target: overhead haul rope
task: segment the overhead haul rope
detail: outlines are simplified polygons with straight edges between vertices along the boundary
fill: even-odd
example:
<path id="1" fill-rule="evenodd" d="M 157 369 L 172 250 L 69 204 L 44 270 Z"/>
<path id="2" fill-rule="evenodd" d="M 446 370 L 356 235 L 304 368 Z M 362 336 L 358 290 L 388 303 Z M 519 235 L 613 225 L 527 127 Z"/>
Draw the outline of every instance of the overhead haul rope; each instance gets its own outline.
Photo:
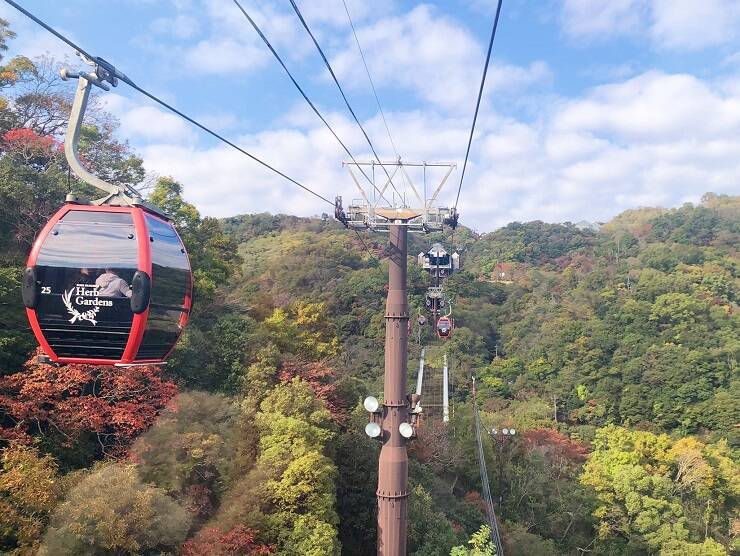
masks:
<path id="1" fill-rule="evenodd" d="M 334 71 L 325 54 L 303 16 L 299 8 L 294 0 L 289 0 L 302 25 L 311 38 L 342 97 L 348 109 L 357 125 L 360 129 L 374 156 L 386 175 L 391 186 L 398 195 L 403 199 L 392 180 L 392 178 L 388 171 L 381 161 L 373 144 L 350 104 L 341 85 L 338 80 Z"/>
<path id="2" fill-rule="evenodd" d="M 372 260 L 376 262 L 376 263 L 379 262 L 377 258 L 366 242 L 362 236 L 356 228 L 353 228 L 358 238 L 370 256 Z"/>
<path id="3" fill-rule="evenodd" d="M 503 0 L 498 0 L 496 12 L 488 49 L 482 77 L 480 85 L 473 119 L 460 180 L 453 211 L 456 212 L 459 200 L 467 165 L 480 106 L 488 69 L 497 28 Z"/>
<path id="4" fill-rule="evenodd" d="M 345 11 L 357 45 L 365 70 L 383 122 L 390 142 L 397 159 L 400 158 L 388 124 L 377 93 L 371 74 L 352 19 L 348 8 L 346 0 L 342 0 L 344 5 Z"/>
<path id="5" fill-rule="evenodd" d="M 93 56 L 13 0 L 4 0 L 6 2 L 88 59 L 100 65 L 111 72 L 116 77 L 140 93 L 177 115 L 256 162 L 307 192 L 334 207 L 335 203 L 257 157 L 238 145 L 202 124 L 136 84 L 131 79 L 121 72 L 116 70 L 111 64 L 101 58 Z"/>
<path id="6" fill-rule="evenodd" d="M 5 2 L 39 25 L 86 58 L 102 66 L 135 90 L 209 134 L 243 154 L 256 162 L 333 207 L 336 205 L 325 197 L 306 186 L 222 136 L 136 84 L 132 79 L 116 69 L 109 63 L 101 58 L 93 56 L 87 51 L 72 41 L 45 22 L 21 6 L 13 0 L 5 0 Z M 369 254 L 371 258 L 377 260 L 372 251 L 358 232 L 358 237 Z"/>
<path id="7" fill-rule="evenodd" d="M 309 106 L 331 133 L 362 174 L 386 202 L 390 204 L 377 187 L 373 181 L 364 171 L 346 145 L 340 138 L 297 81 L 280 56 L 257 24 L 238 0 L 233 0 L 235 4 L 245 17 L 276 59 L 286 73 L 293 84 Z"/>
<path id="8" fill-rule="evenodd" d="M 478 456 L 481 480 L 487 520 L 490 528 L 492 539 L 496 547 L 496 552 L 497 556 L 504 556 L 504 553 L 492 498 L 483 448 L 481 431 L 482 427 L 478 410 L 476 396 L 475 379 L 473 376 L 473 400 L 472 398 Z"/>

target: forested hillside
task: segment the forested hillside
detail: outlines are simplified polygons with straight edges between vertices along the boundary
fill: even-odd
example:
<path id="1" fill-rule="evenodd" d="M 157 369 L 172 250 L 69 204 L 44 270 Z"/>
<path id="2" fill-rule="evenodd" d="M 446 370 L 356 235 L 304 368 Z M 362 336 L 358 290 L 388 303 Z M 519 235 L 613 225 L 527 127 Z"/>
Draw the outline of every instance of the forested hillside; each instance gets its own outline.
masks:
<path id="1" fill-rule="evenodd" d="M 178 225 L 195 269 L 195 303 L 191 322 L 169 364 L 159 367 L 48 366 L 35 363 L 35 342 L 26 322 L 19 288 L 26 255 L 38 230 L 71 190 L 84 194 L 86 188 L 69 174 L 61 147 L 73 88 L 57 79 L 54 61 L 14 58 L 0 68 L 0 534 L 0 552 L 9 554 L 374 555 L 378 444 L 364 435 L 363 397 L 382 394 L 384 316 L 387 270 L 384 235 L 357 236 L 331 220 L 266 214 L 243 215 L 221 220 L 204 217 L 184 199 L 175 167 L 172 178 L 148 176 L 142 162 L 117 132 L 116 120 L 96 106 L 86 124 L 81 153 L 91 170 L 111 181 L 141 187 Z M 447 342 L 438 340 L 428 325 L 420 332 L 432 366 L 447 352 L 453 380 L 453 416 L 448 427 L 428 418 L 411 445 L 409 553 L 418 556 L 494 554 L 486 538 L 472 423 L 471 376 L 476 375 L 481 416 L 487 428 L 516 427 L 517 435 L 505 441 L 486 437 L 485 451 L 507 555 L 740 555 L 740 375 L 740 198 L 707 193 L 698 206 L 627 210 L 595 231 L 568 224 L 514 223 L 483 236 L 463 227 L 454 233 L 412 237 L 409 250 L 409 290 L 413 316 L 423 311 L 428 278 L 416 265 L 415 255 L 437 240 L 461 253 L 463 270 L 445 283 L 454 300 L 455 332 Z M 416 366 L 421 346 L 411 341 L 409 370 Z M 3 24 L 0 49 L 13 33 Z"/>

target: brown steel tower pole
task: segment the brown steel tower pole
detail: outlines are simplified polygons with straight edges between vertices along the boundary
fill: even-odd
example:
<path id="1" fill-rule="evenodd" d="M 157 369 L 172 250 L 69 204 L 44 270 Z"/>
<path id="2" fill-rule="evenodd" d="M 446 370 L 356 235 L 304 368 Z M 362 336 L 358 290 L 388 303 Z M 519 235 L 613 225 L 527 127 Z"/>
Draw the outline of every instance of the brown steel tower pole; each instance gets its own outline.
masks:
<path id="1" fill-rule="evenodd" d="M 383 444 L 380 453 L 377 495 L 378 501 L 378 527 L 377 552 L 379 556 L 407 556 L 408 459 L 407 440 L 415 437 L 415 428 L 421 409 L 417 393 L 407 397 L 408 304 L 406 283 L 407 277 L 407 235 L 409 230 L 426 233 L 443 230 L 444 225 L 457 222 L 457 210 L 435 206 L 437 197 L 455 167 L 455 164 L 414 164 L 399 160 L 380 164 L 385 171 L 385 166 L 394 166 L 402 172 L 407 186 L 423 206 L 415 207 L 405 205 L 406 192 L 392 203 L 384 195 L 390 184 L 395 191 L 390 173 L 387 181 L 380 189 L 372 182 L 373 189 L 380 195 L 368 192 L 355 174 L 360 166 L 374 166 L 377 162 L 344 162 L 363 198 L 343 209 L 341 196 L 335 199 L 335 218 L 351 229 L 362 230 L 388 231 L 390 236 L 389 283 L 385 315 L 386 323 L 384 401 L 382 409 L 378 405 L 378 400 L 369 395 L 363 406 L 370 414 L 370 421 L 365 429 L 368 436 L 381 440 Z M 448 169 L 431 196 L 423 198 L 403 167 L 409 166 L 436 166 Z M 379 206 L 381 200 L 387 201 L 388 207 Z"/>
<path id="2" fill-rule="evenodd" d="M 380 452 L 377 496 L 378 500 L 378 545 L 377 552 L 379 556 L 405 556 L 407 552 L 407 539 L 408 461 L 406 439 L 400 434 L 399 425 L 408 422 L 408 409 L 406 397 L 407 377 L 408 320 L 407 281 L 407 226 L 393 223 L 389 228 L 390 236 L 389 284 L 386 307 L 386 326 L 384 396 L 382 428 L 383 445 Z"/>

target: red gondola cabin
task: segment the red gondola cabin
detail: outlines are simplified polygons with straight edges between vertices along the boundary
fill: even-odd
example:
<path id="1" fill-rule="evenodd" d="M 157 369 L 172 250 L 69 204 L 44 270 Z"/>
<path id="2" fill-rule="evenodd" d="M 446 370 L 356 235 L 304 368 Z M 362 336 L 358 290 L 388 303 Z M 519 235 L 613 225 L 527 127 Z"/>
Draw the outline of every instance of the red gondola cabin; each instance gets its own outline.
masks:
<path id="1" fill-rule="evenodd" d="M 445 339 L 449 337 L 452 331 L 453 327 L 453 323 L 451 318 L 447 316 L 443 316 L 438 319 L 437 324 L 437 334 L 439 338 Z"/>
<path id="2" fill-rule="evenodd" d="M 170 354 L 188 318 L 191 306 L 192 278 L 188 256 L 182 242 L 173 225 L 164 217 L 140 206 L 94 206 L 69 203 L 62 207 L 50 220 L 40 234 L 29 256 L 23 282 L 23 299 L 32 329 L 43 350 L 55 363 L 121 364 L 160 363 Z"/>

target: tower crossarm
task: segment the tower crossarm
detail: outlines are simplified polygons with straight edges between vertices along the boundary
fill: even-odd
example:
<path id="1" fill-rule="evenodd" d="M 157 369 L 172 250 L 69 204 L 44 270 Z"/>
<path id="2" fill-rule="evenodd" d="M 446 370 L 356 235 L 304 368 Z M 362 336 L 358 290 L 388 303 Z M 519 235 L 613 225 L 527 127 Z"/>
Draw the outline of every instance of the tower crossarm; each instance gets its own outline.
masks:
<path id="1" fill-rule="evenodd" d="M 380 189 L 375 183 L 371 184 L 379 194 L 380 198 L 372 198 L 357 176 L 353 168 L 361 166 L 377 166 L 378 162 L 344 162 L 362 198 L 352 202 L 342 214 L 344 224 L 353 229 L 372 229 L 378 231 L 388 231 L 393 224 L 401 225 L 413 232 L 429 233 L 442 230 L 444 225 L 456 220 L 453 208 L 436 206 L 436 200 L 452 172 L 457 166 L 453 163 L 409 163 L 399 160 L 391 162 L 382 162 L 380 166 L 388 167 L 388 179 Z M 433 191 L 431 197 L 426 198 L 426 185 L 423 195 L 415 185 L 405 167 L 431 167 L 447 169 L 441 181 Z M 400 172 L 415 198 L 414 206 L 408 206 L 405 194 L 393 197 L 390 203 L 385 195 L 394 176 Z M 379 207 L 380 199 L 385 200 L 388 206 Z"/>

